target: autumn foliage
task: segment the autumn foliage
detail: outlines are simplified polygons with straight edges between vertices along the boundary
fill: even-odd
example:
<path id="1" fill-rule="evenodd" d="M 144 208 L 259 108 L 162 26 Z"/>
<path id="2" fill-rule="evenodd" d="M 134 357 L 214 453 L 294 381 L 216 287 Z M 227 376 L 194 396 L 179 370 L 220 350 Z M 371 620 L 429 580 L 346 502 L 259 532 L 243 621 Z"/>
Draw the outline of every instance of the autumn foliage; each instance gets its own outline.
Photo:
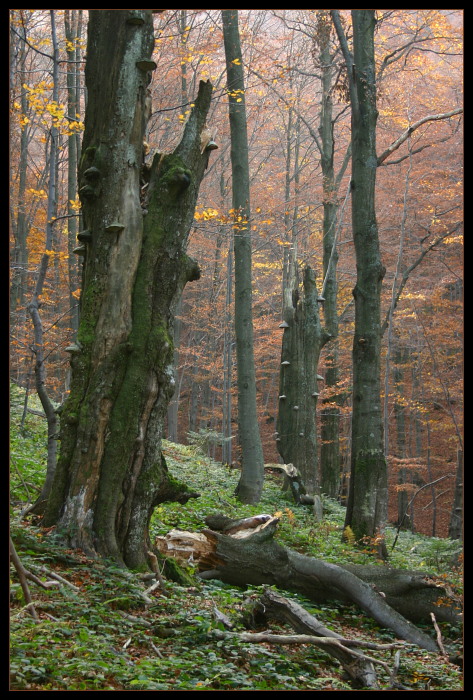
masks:
<path id="1" fill-rule="evenodd" d="M 389 519 L 399 523 L 399 512 L 407 512 L 405 524 L 429 535 L 448 536 L 458 457 L 462 450 L 463 374 L 462 165 L 462 10 L 377 10 L 378 109 L 377 150 L 379 157 L 405 134 L 405 139 L 378 164 L 376 201 L 382 260 L 386 270 L 383 286 L 383 387 L 385 442 L 390 481 Z M 27 308 L 33 294 L 42 255 L 50 258 L 41 296 L 48 392 L 55 402 L 62 403 L 68 391 L 69 357 L 65 349 L 74 340 L 80 287 L 80 256 L 74 254 L 81 219 L 77 193 L 71 197 L 69 163 L 79 155 L 85 100 L 83 78 L 87 15 L 85 10 L 10 10 L 10 359 L 11 381 L 33 392 L 33 332 Z M 319 17 L 316 10 L 241 10 L 240 16 L 250 157 L 253 260 L 254 337 L 259 424 L 266 463 L 279 460 L 275 444 L 281 340 L 282 281 L 285 252 L 297 243 L 297 260 L 311 265 L 323 283 L 323 183 L 319 149 L 320 97 Z M 200 80 L 210 80 L 215 88 L 208 122 L 218 148 L 213 155 L 201 186 L 188 253 L 200 263 L 201 279 L 186 287 L 177 316 L 175 343 L 176 392 L 169 411 L 168 432 L 173 441 L 186 442 L 189 435 L 212 430 L 227 437 L 236 435 L 236 398 L 233 316 L 233 235 L 238 229 L 238 212 L 232 211 L 230 149 L 221 21 L 219 10 L 168 10 L 155 15 L 155 77 L 150 85 L 153 106 L 147 136 L 148 162 L 156 152 L 169 152 L 179 140 Z M 352 292 L 355 279 L 355 260 L 349 212 L 349 164 L 334 194 L 338 207 L 338 341 L 339 385 L 320 389 L 319 410 L 335 405 L 340 409 L 340 498 L 344 497 L 350 450 L 351 352 L 354 330 Z M 341 168 L 350 140 L 350 118 L 344 65 L 333 34 L 333 56 L 337 75 L 332 87 L 335 167 Z M 53 246 L 45 248 L 48 205 L 48 164 L 52 127 L 58 134 L 57 200 L 54 204 Z M 50 76 L 53 53 L 50 12 L 54 12 L 58 46 L 59 83 L 56 100 Z M 235 439 L 221 446 L 217 441 L 208 445 L 214 456 L 238 464 L 238 446 Z M 322 354 L 319 374 L 326 374 L 330 343 Z M 409 128 L 427 116 L 452 115 L 426 121 L 410 133 Z M 343 13 L 347 33 L 351 33 L 349 13 Z"/>

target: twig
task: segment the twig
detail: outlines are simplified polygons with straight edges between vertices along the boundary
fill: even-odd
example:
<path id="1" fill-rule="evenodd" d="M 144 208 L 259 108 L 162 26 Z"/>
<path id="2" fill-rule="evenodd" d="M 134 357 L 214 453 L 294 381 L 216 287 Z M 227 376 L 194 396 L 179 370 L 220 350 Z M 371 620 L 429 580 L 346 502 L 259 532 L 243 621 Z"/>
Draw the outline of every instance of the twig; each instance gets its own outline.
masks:
<path id="1" fill-rule="evenodd" d="M 141 624 L 146 627 L 150 628 L 153 626 L 151 622 L 142 618 L 135 616 L 132 615 L 123 611 L 119 611 L 120 616 L 129 621 L 135 623 Z"/>
<path id="2" fill-rule="evenodd" d="M 38 567 L 39 571 L 45 574 L 49 577 L 63 584 L 68 586 L 77 592 L 80 592 L 80 588 L 68 581 L 58 574 L 47 570 L 45 566 L 40 566 L 42 567 Z"/>
<path id="3" fill-rule="evenodd" d="M 430 615 L 436 632 L 437 642 L 438 645 L 441 652 L 443 656 L 447 657 L 447 654 L 443 645 L 441 633 L 437 623 L 436 620 L 435 616 L 433 612 L 431 612 Z"/>
<path id="4" fill-rule="evenodd" d="M 156 581 L 149 587 L 145 590 L 144 594 L 146 595 L 161 587 L 161 583 L 158 579 L 158 581 Z"/>
<path id="5" fill-rule="evenodd" d="M 27 573 L 17 553 L 12 540 L 10 539 L 10 556 L 18 575 L 25 600 L 30 613 L 35 620 L 39 619 L 33 604 L 27 581 Z"/>
<path id="6" fill-rule="evenodd" d="M 164 580 L 159 569 L 159 565 L 158 560 L 156 556 L 153 552 L 149 551 L 147 553 L 151 563 L 151 567 L 162 590 L 166 591 L 165 581 Z"/>
<path id="7" fill-rule="evenodd" d="M 164 657 L 160 650 L 156 647 L 154 643 L 150 640 L 150 645 L 153 650 L 159 658 L 163 659 Z"/>

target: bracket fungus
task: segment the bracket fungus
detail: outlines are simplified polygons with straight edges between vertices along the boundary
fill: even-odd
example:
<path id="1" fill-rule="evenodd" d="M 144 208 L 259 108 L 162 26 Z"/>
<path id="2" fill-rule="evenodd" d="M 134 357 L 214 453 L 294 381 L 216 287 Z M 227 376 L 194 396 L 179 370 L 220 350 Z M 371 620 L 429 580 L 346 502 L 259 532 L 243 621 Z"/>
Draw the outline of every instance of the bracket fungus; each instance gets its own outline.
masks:
<path id="1" fill-rule="evenodd" d="M 85 243 L 89 242 L 92 238 L 92 234 L 90 230 L 82 230 L 84 231 L 80 231 L 77 235 L 77 239 L 82 243 Z"/>
<path id="2" fill-rule="evenodd" d="M 124 225 L 118 222 L 112 222 L 112 223 L 105 227 L 105 231 L 109 233 L 117 233 L 121 232 L 124 228 Z"/>
<path id="3" fill-rule="evenodd" d="M 153 71 L 157 68 L 157 64 L 152 60 L 150 59 L 141 59 L 136 62 L 136 66 L 141 70 L 144 72 L 148 72 Z"/>

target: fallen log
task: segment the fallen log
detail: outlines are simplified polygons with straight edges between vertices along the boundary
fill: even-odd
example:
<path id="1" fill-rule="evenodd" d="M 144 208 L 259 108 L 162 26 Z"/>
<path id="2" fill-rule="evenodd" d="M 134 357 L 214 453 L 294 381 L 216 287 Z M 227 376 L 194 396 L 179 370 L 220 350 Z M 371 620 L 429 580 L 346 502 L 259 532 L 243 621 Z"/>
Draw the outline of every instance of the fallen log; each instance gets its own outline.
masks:
<path id="1" fill-rule="evenodd" d="M 344 638 L 318 621 L 316 617 L 310 614 L 300 605 L 294 601 L 285 598 L 274 590 L 267 589 L 261 597 L 251 604 L 251 609 L 247 612 L 253 625 L 265 625 L 274 620 L 290 625 L 297 634 L 292 638 L 298 637 L 301 643 L 319 643 L 331 655 L 339 661 L 355 687 L 377 688 L 377 678 L 372 660 L 350 647 L 357 646 L 358 642 Z M 283 641 L 279 640 L 278 643 L 292 643 L 287 636 Z M 372 648 L 376 645 L 365 644 Z M 309 636 L 316 639 L 305 639 Z"/>
<path id="2" fill-rule="evenodd" d="M 452 606 L 436 604 L 440 598 L 451 599 L 449 593 L 423 573 L 396 570 L 386 566 L 359 567 L 353 566 L 339 566 L 297 553 L 278 544 L 274 539 L 279 519 L 264 516 L 263 520 L 253 529 L 238 530 L 230 536 L 214 529 L 206 529 L 199 533 L 200 550 L 197 555 L 191 549 L 179 555 L 196 560 L 200 577 L 204 579 L 216 578 L 224 582 L 243 587 L 250 585 L 273 585 L 280 589 L 296 592 L 318 603 L 332 601 L 357 604 L 382 626 L 393 630 L 398 637 L 433 652 L 439 652 L 435 640 L 412 624 L 410 616 L 430 622 L 430 613 L 434 612 L 437 620 L 459 621 L 459 612 Z M 211 527 L 229 531 L 236 521 L 220 516 L 208 516 L 205 523 Z M 172 539 L 158 538 L 156 543 L 161 552 L 167 555 L 172 554 L 169 545 Z"/>

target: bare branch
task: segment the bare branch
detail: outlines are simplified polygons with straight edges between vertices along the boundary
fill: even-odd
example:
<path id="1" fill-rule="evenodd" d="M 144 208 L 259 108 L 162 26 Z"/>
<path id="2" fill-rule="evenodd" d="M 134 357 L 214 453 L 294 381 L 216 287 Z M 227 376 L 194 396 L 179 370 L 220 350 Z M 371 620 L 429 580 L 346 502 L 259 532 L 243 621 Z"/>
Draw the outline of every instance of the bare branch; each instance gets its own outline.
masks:
<path id="1" fill-rule="evenodd" d="M 377 164 L 380 165 L 409 138 L 416 129 L 429 122 L 444 120 L 463 113 L 463 108 L 461 107 L 449 112 L 426 116 L 416 122 L 406 129 L 400 137 L 395 141 L 378 157 Z"/>

